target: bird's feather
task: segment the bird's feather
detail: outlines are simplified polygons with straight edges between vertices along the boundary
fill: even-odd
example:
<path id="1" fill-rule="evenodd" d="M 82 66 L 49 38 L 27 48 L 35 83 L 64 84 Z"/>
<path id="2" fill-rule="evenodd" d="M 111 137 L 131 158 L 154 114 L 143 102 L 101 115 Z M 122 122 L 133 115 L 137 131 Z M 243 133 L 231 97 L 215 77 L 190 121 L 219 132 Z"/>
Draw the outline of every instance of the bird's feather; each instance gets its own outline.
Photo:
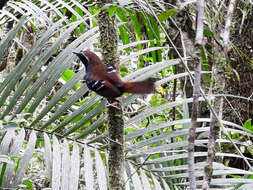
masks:
<path id="1" fill-rule="evenodd" d="M 83 63 L 85 65 L 86 71 L 85 81 L 89 89 L 106 98 L 112 100 L 117 97 L 121 96 L 125 92 L 137 94 L 144 94 L 151 93 L 154 89 L 154 81 L 148 79 L 143 81 L 133 82 L 124 82 L 116 71 L 116 69 L 112 66 L 108 66 L 102 63 L 102 62 L 96 54 L 87 50 L 79 53 L 75 53 L 80 59 Z"/>

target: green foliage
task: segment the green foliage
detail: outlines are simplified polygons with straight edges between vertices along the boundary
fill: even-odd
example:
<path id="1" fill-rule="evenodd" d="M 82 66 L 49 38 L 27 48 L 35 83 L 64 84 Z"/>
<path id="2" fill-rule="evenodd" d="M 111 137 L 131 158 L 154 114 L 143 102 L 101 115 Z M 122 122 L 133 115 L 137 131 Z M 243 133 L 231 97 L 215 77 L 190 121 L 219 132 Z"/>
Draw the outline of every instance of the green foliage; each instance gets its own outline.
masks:
<path id="1" fill-rule="evenodd" d="M 152 107 L 156 107 L 163 104 L 167 103 L 167 101 L 163 99 L 161 94 L 156 94 L 154 95 L 153 95 L 151 100 L 150 103 Z"/>
<path id="2" fill-rule="evenodd" d="M 108 11 L 110 17 L 111 17 L 115 14 L 118 9 L 118 7 L 117 6 L 113 6 L 109 8 Z"/>
<path id="3" fill-rule="evenodd" d="M 13 159 L 15 167 L 11 168 L 9 163 L 2 162 L 0 181 L 0 186 L 6 185 L 5 176 L 14 176 L 17 184 L 23 183 L 27 189 L 36 188 L 32 179 L 33 172 L 24 172 L 31 169 L 34 165 L 42 167 L 46 166 L 48 171 L 47 178 L 51 180 L 70 172 L 62 172 L 72 170 L 78 182 L 79 176 L 79 167 L 84 171 L 91 171 L 79 185 L 87 185 L 95 176 L 92 168 L 96 168 L 96 174 L 106 173 L 107 145 L 109 140 L 107 128 L 106 101 L 100 97 L 89 92 L 82 80 L 84 76 L 84 70 L 73 73 L 80 66 L 75 64 L 76 58 L 71 52 L 89 48 L 97 53 L 100 46 L 98 42 L 99 35 L 96 18 L 100 10 L 90 1 L 48 1 L 36 0 L 36 7 L 28 7 L 24 0 L 20 0 L 16 6 L 22 6 L 28 16 L 19 19 L 10 31 L 6 32 L 0 43 L 0 58 L 4 58 L 4 50 L 9 48 L 8 63 L 9 68 L 4 71 L 3 80 L 0 84 L 0 102 L 1 108 L 0 119 L 0 127 L 7 132 L 2 139 L 0 150 L 7 154 Z M 119 53 L 121 60 L 120 73 L 126 81 L 137 80 L 143 80 L 154 76 L 158 78 L 157 85 L 159 90 L 151 95 L 139 96 L 128 94 L 122 97 L 125 106 L 124 111 L 126 141 L 125 145 L 127 162 L 132 172 L 126 174 L 129 179 L 126 183 L 127 187 L 131 188 L 139 182 L 144 185 L 145 178 L 150 189 L 161 189 L 159 182 L 165 187 L 168 183 L 171 189 L 185 188 L 187 179 L 187 147 L 188 127 L 191 123 L 188 104 L 192 105 L 192 98 L 184 98 L 182 83 L 189 75 L 180 64 L 182 60 L 163 58 L 173 53 L 167 51 L 168 40 L 165 34 L 166 30 L 173 39 L 177 39 L 173 32 L 179 35 L 180 31 L 172 32 L 167 20 L 178 13 L 178 9 L 159 10 L 157 14 L 159 20 L 146 9 L 134 9 L 130 7 L 119 7 L 114 5 L 107 8 L 110 16 L 115 19 L 119 33 Z M 253 154 L 252 148 L 244 143 L 252 137 L 252 127 L 251 120 L 244 122 L 244 127 L 223 120 L 232 139 L 240 146 L 240 152 Z M 222 180 L 226 186 L 232 187 L 229 178 L 218 178 L 227 175 L 234 178 L 242 175 L 252 176 L 251 171 L 240 170 L 220 164 L 215 170 L 217 179 Z M 205 147 L 207 143 L 210 120 L 209 115 L 204 118 L 198 118 L 198 124 L 204 127 L 197 128 L 196 147 Z M 223 152 L 218 152 L 222 157 L 241 159 L 229 141 L 223 135 L 218 141 L 222 143 Z M 203 62 L 203 71 L 211 71 L 208 60 L 212 53 L 202 50 L 199 59 Z M 0 17 L 4 22 L 8 22 L 19 14 L 20 9 L 13 7 L 7 7 L 8 15 Z M 14 64 L 13 59 L 17 46 L 26 52 L 19 63 Z M 206 150 L 196 153 L 196 160 L 203 160 L 206 154 Z M 204 35 L 209 38 L 214 38 L 214 31 L 205 28 Z M 196 161 L 199 173 L 203 172 L 203 163 Z M 174 96 L 171 86 L 176 79 L 177 83 Z M 38 138 L 30 135 L 32 129 L 37 131 Z M 30 34 L 37 40 L 24 41 Z M 32 28 L 33 34 L 26 30 L 27 23 Z M 207 83 L 211 84 L 211 76 L 205 75 Z M 107 179 L 102 180 L 96 179 L 97 183 L 103 184 Z M 27 132 L 21 131 L 19 127 L 25 128 Z M 33 154 L 36 159 L 27 158 Z M 237 182 L 244 182 L 242 176 Z M 32 147 L 30 140 L 36 141 Z M 43 169 L 36 169 L 39 174 Z M 65 159 L 67 164 L 60 163 Z M 161 29 L 160 21 L 165 30 Z M 61 169 L 56 171 L 56 165 Z M 225 169 L 230 171 L 224 174 Z M 80 144 L 76 145 L 77 139 Z M 135 170 L 137 168 L 146 170 Z"/>
<path id="4" fill-rule="evenodd" d="M 2 163 L 1 173 L 0 178 L 0 187 L 2 187 L 4 176 L 7 165 L 7 163 L 3 162 L 5 163 Z"/>
<path id="5" fill-rule="evenodd" d="M 124 21 L 125 23 L 124 25 L 120 25 L 118 28 L 120 33 L 120 37 L 122 41 L 123 44 L 129 44 L 130 42 L 129 26 L 127 16 L 127 12 L 123 9 L 118 8 L 117 10 L 116 8 L 117 14 L 123 23 Z M 124 50 L 129 53 L 130 52 L 130 48 L 128 48 L 126 49 Z"/>
<path id="6" fill-rule="evenodd" d="M 128 13 L 131 19 L 134 30 L 134 33 L 137 41 L 143 40 L 142 39 L 142 34 L 139 21 L 138 20 L 137 14 L 135 12 L 131 10 L 127 10 Z M 137 46 L 137 50 L 141 50 L 143 49 L 141 44 L 138 44 Z M 140 56 L 139 59 L 141 63 L 142 65 L 143 63 L 143 56 Z"/>
<path id="7" fill-rule="evenodd" d="M 253 131 L 253 126 L 251 122 L 251 118 L 250 120 L 248 120 L 244 123 L 244 127 L 249 130 L 252 131 Z"/>
<path id="8" fill-rule="evenodd" d="M 64 71 L 61 77 L 63 80 L 67 82 L 68 81 L 76 74 L 74 72 L 68 69 Z M 83 84 L 79 83 L 76 83 L 73 87 L 74 90 L 76 90 Z"/>
<path id="9" fill-rule="evenodd" d="M 150 47 L 154 47 L 155 46 L 154 42 L 155 36 L 154 37 L 155 33 L 155 32 L 152 27 L 151 25 L 151 28 L 149 24 L 149 20 L 148 16 L 145 15 L 145 13 L 139 13 L 139 17 L 140 16 L 142 21 L 144 24 L 146 31 L 148 37 L 151 41 L 149 45 Z M 152 54 L 152 58 L 153 60 L 151 61 L 156 62 L 156 54 L 153 50 Z"/>
<path id="10" fill-rule="evenodd" d="M 210 67 L 209 66 L 207 57 L 206 53 L 204 49 L 201 49 L 201 54 L 202 66 L 205 71 L 210 71 Z M 209 83 L 211 83 L 211 79 L 210 75 L 207 74 L 206 77 L 206 81 Z"/>
<path id="11" fill-rule="evenodd" d="M 27 189 L 28 190 L 33 190 L 33 185 L 31 181 L 29 180 L 23 180 L 23 184 L 25 184 Z"/>
<path id="12" fill-rule="evenodd" d="M 214 34 L 212 33 L 214 32 L 209 31 L 211 30 L 205 29 L 204 28 L 203 34 L 208 37 L 212 38 Z"/>
<path id="13" fill-rule="evenodd" d="M 177 13 L 179 11 L 175 9 L 169 9 L 159 14 L 158 17 L 160 22 L 166 21 L 169 17 L 171 17 Z"/>

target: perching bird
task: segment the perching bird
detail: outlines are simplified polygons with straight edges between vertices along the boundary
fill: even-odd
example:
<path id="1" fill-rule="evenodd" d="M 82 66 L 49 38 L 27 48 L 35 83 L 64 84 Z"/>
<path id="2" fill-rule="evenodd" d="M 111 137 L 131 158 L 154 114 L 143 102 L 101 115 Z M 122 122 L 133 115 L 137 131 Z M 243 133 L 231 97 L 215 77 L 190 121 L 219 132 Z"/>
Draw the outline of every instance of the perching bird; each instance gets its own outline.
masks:
<path id="1" fill-rule="evenodd" d="M 154 79 L 152 78 L 143 81 L 131 82 L 124 82 L 116 71 L 112 66 L 108 66 L 102 63 L 99 57 L 94 53 L 88 50 L 78 53 L 72 52 L 77 55 L 84 65 L 85 65 L 86 71 L 85 81 L 89 89 L 106 98 L 110 101 L 114 100 L 125 92 L 129 93 L 138 94 L 146 94 L 151 93 L 154 89 Z"/>

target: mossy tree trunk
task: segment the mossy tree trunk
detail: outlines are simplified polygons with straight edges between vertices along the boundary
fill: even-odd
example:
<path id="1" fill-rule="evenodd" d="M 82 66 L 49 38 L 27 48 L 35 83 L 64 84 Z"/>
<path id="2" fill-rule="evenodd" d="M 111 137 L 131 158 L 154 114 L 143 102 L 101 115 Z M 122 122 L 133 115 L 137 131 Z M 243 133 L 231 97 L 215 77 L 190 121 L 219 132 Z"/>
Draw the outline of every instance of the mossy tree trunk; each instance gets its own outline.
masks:
<path id="1" fill-rule="evenodd" d="M 109 157 L 108 161 L 109 173 L 109 183 L 110 189 L 115 190 L 120 190 L 124 189 L 123 173 L 124 153 L 124 128 L 123 113 L 121 103 L 120 101 L 117 105 L 117 108 L 113 107 L 112 106 L 108 107 L 108 121 L 109 141 L 110 139 L 109 148 Z M 98 22 L 100 34 L 100 41 L 103 59 L 103 63 L 111 65 L 118 69 L 119 67 L 119 58 L 117 53 L 117 49 L 118 41 L 117 33 L 114 21 L 114 16 L 110 17 L 107 10 L 102 8 L 105 3 L 109 3 L 112 1 L 106 1 L 98 0 L 98 7 L 102 9 L 98 16 Z"/>
<path id="2" fill-rule="evenodd" d="M 212 81 L 213 85 L 213 94 L 223 94 L 225 90 L 226 84 L 226 69 L 228 66 L 229 62 L 227 54 L 228 45 L 230 40 L 230 36 L 231 22 L 235 5 L 237 0 L 231 0 L 229 3 L 226 17 L 225 18 L 225 24 L 224 28 L 220 30 L 222 32 L 216 32 L 223 38 L 223 42 L 222 46 L 216 43 L 213 43 L 213 54 L 214 56 L 212 61 L 214 62 L 213 69 Z M 221 151 L 220 145 L 218 144 L 217 140 L 221 134 L 220 124 L 217 119 L 223 120 L 223 111 L 224 97 L 214 99 L 216 100 L 213 103 L 213 108 L 217 114 L 216 117 L 214 113 L 211 114 L 210 130 L 208 146 L 207 163 L 204 169 L 204 181 L 202 187 L 203 190 L 208 190 L 211 186 L 211 181 L 213 173 L 213 162 L 222 162 L 222 157 L 216 157 L 216 153 Z M 215 30 L 219 31 L 219 27 Z"/>

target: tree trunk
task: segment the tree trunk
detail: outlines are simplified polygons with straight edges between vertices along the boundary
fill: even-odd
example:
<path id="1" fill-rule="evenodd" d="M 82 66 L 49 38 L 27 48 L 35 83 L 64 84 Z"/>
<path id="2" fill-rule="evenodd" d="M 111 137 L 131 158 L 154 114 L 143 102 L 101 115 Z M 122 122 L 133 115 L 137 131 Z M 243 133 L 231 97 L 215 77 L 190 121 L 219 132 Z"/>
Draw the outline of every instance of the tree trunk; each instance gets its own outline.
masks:
<path id="1" fill-rule="evenodd" d="M 112 106 L 108 107 L 108 117 L 109 123 L 108 121 L 109 141 L 109 158 L 108 162 L 109 172 L 109 185 L 111 190 L 120 190 L 124 189 L 123 173 L 124 151 L 124 145 L 123 147 L 124 139 L 124 128 L 123 113 L 122 109 L 121 102 L 117 102 L 116 108 Z M 117 54 L 117 46 L 118 42 L 117 33 L 115 26 L 114 20 L 114 16 L 110 17 L 107 10 L 102 10 L 99 14 L 98 18 L 98 22 L 100 34 L 100 42 L 102 51 L 103 59 L 103 63 L 111 65 L 118 69 L 119 67 L 119 58 Z M 101 0 L 102 1 L 96 1 L 99 3 L 99 7 L 102 7 L 104 3 L 109 3 Z"/>

